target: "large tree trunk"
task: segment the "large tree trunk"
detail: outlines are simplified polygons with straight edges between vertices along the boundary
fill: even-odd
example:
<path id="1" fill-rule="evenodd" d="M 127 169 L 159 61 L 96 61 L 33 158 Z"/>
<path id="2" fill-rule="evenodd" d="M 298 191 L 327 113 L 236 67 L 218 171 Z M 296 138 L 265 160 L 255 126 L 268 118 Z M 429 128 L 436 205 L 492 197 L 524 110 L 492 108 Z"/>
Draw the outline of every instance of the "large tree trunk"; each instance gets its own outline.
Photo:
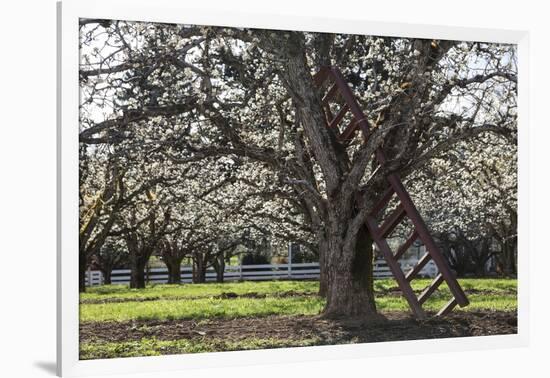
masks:
<path id="1" fill-rule="evenodd" d="M 373 254 L 372 241 L 364 227 L 360 232 L 357 242 L 353 250 L 346 250 L 343 241 L 338 238 L 338 230 L 334 230 L 333 235 L 327 242 L 327 252 L 326 267 L 328 271 L 327 292 L 327 303 L 322 316 L 329 318 L 363 318 L 367 320 L 378 318 L 374 297 L 373 278 Z"/>
<path id="2" fill-rule="evenodd" d="M 318 91 L 315 87 L 310 75 L 311 71 L 304 53 L 305 41 L 302 35 L 290 33 L 287 38 L 264 38 L 264 44 L 277 55 L 284 57 L 283 77 L 296 106 L 296 116 L 300 123 L 309 142 L 310 151 L 323 174 L 324 188 L 327 200 L 314 196 L 304 201 L 313 214 L 321 214 L 323 228 L 317 236 L 321 241 L 321 295 L 326 290 L 326 305 L 323 313 L 326 318 L 360 318 L 368 321 L 378 318 L 375 305 L 372 281 L 372 243 L 364 226 L 358 232 L 359 218 L 353 218 L 357 214 L 355 194 L 365 167 L 369 162 L 370 156 L 354 159 L 354 165 L 350 166 L 350 157 L 337 141 L 334 132 L 327 127 Z M 310 171 L 303 176 L 305 180 L 311 182 L 316 181 Z M 325 208 L 325 212 L 317 212 L 317 208 Z M 307 165 L 304 160 L 303 164 L 307 172 Z"/>

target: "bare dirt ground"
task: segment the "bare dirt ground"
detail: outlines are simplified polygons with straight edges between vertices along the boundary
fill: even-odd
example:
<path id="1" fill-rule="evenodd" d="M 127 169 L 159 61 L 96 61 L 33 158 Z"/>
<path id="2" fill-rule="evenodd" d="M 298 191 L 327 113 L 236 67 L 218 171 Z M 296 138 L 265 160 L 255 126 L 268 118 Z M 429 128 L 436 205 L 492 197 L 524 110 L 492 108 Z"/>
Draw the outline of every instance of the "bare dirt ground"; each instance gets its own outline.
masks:
<path id="1" fill-rule="evenodd" d="M 479 311 L 477 312 L 455 312 L 443 318 L 432 317 L 420 322 L 407 313 L 397 312 L 385 313 L 387 321 L 370 324 L 358 321 L 332 320 L 321 319 L 317 316 L 273 316 L 261 318 L 215 319 L 196 322 L 192 320 L 179 320 L 84 323 L 80 325 L 80 342 L 118 342 L 138 340 L 154 337 L 159 340 L 198 339 L 210 339 L 238 341 L 250 338 L 270 338 L 293 341 L 315 338 L 319 340 L 319 345 L 327 344 L 358 343 L 440 338 L 512 334 L 517 333 L 517 312 L 501 312 Z"/>

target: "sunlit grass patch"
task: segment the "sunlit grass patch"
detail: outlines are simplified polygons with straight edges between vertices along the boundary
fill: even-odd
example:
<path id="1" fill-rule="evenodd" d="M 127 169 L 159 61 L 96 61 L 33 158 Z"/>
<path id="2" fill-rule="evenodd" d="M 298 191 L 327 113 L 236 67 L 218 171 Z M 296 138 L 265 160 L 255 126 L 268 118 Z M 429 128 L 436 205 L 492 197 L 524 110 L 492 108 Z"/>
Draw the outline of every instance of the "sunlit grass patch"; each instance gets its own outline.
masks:
<path id="1" fill-rule="evenodd" d="M 218 296 L 224 293 L 233 293 L 239 295 L 247 294 L 251 293 L 280 295 L 286 293 L 290 293 L 317 294 L 319 285 L 318 281 L 270 281 L 256 282 L 246 281 L 244 282 L 212 283 L 198 284 L 166 285 L 153 285 L 149 286 L 145 289 L 129 289 L 127 285 L 111 285 L 97 286 L 88 288 L 86 293 L 80 294 L 80 299 L 82 303 L 96 301 L 118 299 L 131 300 L 183 298 L 196 298 Z"/>
<path id="2" fill-rule="evenodd" d="M 482 278 L 480 279 L 472 278 L 458 279 L 458 281 L 464 290 L 479 290 L 498 293 L 499 292 L 515 292 L 517 289 L 517 279 L 505 279 L 501 278 L 497 279 Z M 374 280 L 375 292 L 383 293 L 393 288 L 397 288 L 398 286 L 395 280 L 391 279 Z M 414 290 L 421 290 L 427 286 L 432 282 L 432 279 L 423 278 L 421 279 L 415 279 L 410 282 Z M 438 291 L 449 292 L 446 284 L 442 284 Z"/>
<path id="3" fill-rule="evenodd" d="M 315 296 L 309 297 L 271 297 L 258 299 L 252 298 L 218 299 L 207 298 L 180 300 L 160 300 L 141 302 L 132 302 L 89 304 L 80 304 L 80 321 L 84 322 L 93 321 L 118 321 L 164 319 L 204 319 L 218 317 L 227 318 L 275 315 L 296 315 L 300 314 L 309 315 L 319 314 L 324 304 L 324 300 Z"/>
<path id="4" fill-rule="evenodd" d="M 320 313 L 326 301 L 315 295 L 318 290 L 318 282 L 310 281 L 267 281 L 265 282 L 247 282 L 212 284 L 156 285 L 142 290 L 137 290 L 115 285 L 91 288 L 83 297 L 84 301 L 80 306 L 80 318 L 81 322 L 102 321 L 154 320 L 173 319 L 197 319 L 251 317 L 261 317 L 271 315 L 315 315 Z M 480 310 L 511 311 L 517 309 L 516 280 L 506 279 L 461 279 L 460 283 L 466 291 L 472 291 L 468 296 L 471 303 L 465 310 L 470 311 Z M 375 280 L 376 301 L 379 311 L 408 311 L 409 308 L 394 280 Z M 425 310 L 438 311 L 452 296 L 444 283 L 424 305 Z M 413 280 L 413 289 L 418 293 L 432 281 L 429 279 Z M 94 302 L 99 298 L 106 300 L 113 298 L 124 299 L 124 302 Z M 248 293 L 265 294 L 265 298 L 240 296 Z M 229 299 L 219 297 L 224 293 L 235 293 L 236 297 Z M 140 298 L 148 298 L 148 301 L 140 301 Z M 306 294 L 296 296 L 296 293 Z"/>
<path id="5" fill-rule="evenodd" d="M 517 301 L 515 297 L 503 295 L 469 295 L 470 304 L 460 310 L 469 311 L 487 310 L 496 311 L 513 311 L 517 309 Z M 408 311 L 409 307 L 405 299 L 401 296 L 386 296 L 376 299 L 377 307 L 379 311 Z M 442 294 L 435 294 L 423 304 L 423 308 L 428 311 L 438 311 L 444 307 L 451 298 L 450 294 L 446 296 Z M 457 305 L 456 309 L 461 309 Z"/>
<path id="6" fill-rule="evenodd" d="M 319 285 L 318 281 L 270 281 L 256 282 L 247 281 L 243 282 L 217 283 L 170 285 L 152 285 L 144 289 L 130 289 L 125 285 L 113 285 L 97 286 L 88 288 L 86 293 L 81 293 L 80 298 L 82 303 L 113 300 L 150 300 L 165 299 L 204 298 L 219 296 L 225 293 L 232 293 L 238 295 L 244 295 L 254 293 L 260 295 L 284 296 L 286 294 L 308 294 L 315 295 L 318 291 Z M 479 290 L 497 293 L 508 293 L 517 291 L 517 280 L 513 279 L 458 279 L 464 290 Z M 397 283 L 392 279 L 374 280 L 375 292 L 383 294 L 390 290 L 397 288 Z M 412 283 L 413 289 L 419 291 L 431 283 L 431 279 L 414 279 Z M 441 292 L 450 293 L 444 283 L 440 288 Z"/>
<path id="7" fill-rule="evenodd" d="M 459 279 L 460 286 L 467 292 L 473 291 L 467 294 L 470 304 L 461 310 L 468 311 L 486 310 L 497 311 L 512 311 L 517 309 L 517 280 L 513 279 Z M 405 311 L 409 308 L 407 303 L 400 291 L 396 291 L 394 295 L 388 295 L 387 292 L 397 288 L 397 283 L 393 280 L 379 280 L 375 282 L 376 301 L 378 309 L 384 311 Z M 452 298 L 452 294 L 444 282 L 428 299 L 423 305 L 423 308 L 428 311 L 439 311 Z M 413 290 L 418 294 L 433 281 L 430 279 L 417 279 L 412 281 Z"/>

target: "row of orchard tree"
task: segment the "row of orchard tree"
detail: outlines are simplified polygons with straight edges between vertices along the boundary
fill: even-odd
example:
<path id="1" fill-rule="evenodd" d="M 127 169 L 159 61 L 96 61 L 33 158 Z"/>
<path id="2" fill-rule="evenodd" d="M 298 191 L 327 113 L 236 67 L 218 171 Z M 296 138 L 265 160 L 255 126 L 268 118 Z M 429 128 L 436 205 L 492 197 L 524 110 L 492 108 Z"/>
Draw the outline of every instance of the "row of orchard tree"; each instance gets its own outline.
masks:
<path id="1" fill-rule="evenodd" d="M 152 256 L 158 256 L 168 268 L 170 283 L 180 283 L 180 267 L 184 258 L 192 260 L 194 282 L 204 282 L 207 268 L 213 267 L 222 281 L 225 262 L 237 253 L 257 253 L 259 243 L 268 237 L 283 244 L 282 234 L 288 240 L 294 240 L 308 246 L 309 229 L 297 225 L 285 203 L 264 199 L 259 195 L 265 192 L 258 181 L 244 184 L 249 181 L 245 176 L 260 174 L 252 172 L 254 167 L 234 161 L 229 164 L 222 159 L 210 159 L 200 164 L 174 164 L 160 156 L 123 156 L 108 149 L 90 148 L 81 154 L 80 191 L 80 264 L 81 290 L 84 290 L 84 277 L 86 269 L 93 263 L 101 269 L 108 283 L 112 268 L 124 263 L 131 271 L 131 288 L 145 288 L 145 269 Z"/>
<path id="2" fill-rule="evenodd" d="M 273 240 L 298 242 L 318 256 L 321 269 L 320 294 L 326 296 L 325 316 L 374 316 L 376 312 L 372 280 L 373 246 L 363 223 L 384 188 L 387 172 L 396 172 L 404 179 L 420 209 L 457 270 L 469 264 L 479 265 L 483 254 L 496 254 L 504 272 L 514 273 L 516 214 L 517 56 L 513 45 L 333 34 L 225 28 L 85 19 L 80 22 L 81 69 L 80 170 L 80 257 L 82 274 L 91 257 L 100 254 L 105 243 L 119 243 L 129 254 L 133 286 L 143 287 L 143 265 L 153 253 L 164 254 L 166 260 L 191 253 L 198 270 L 222 262 L 225 251 L 246 239 L 256 240 L 266 234 Z M 367 142 L 357 138 L 345 149 L 333 130 L 326 127 L 319 91 L 311 75 L 327 64 L 341 69 L 367 116 L 372 132 Z M 378 169 L 373 162 L 373 152 L 382 148 L 388 162 Z"/>

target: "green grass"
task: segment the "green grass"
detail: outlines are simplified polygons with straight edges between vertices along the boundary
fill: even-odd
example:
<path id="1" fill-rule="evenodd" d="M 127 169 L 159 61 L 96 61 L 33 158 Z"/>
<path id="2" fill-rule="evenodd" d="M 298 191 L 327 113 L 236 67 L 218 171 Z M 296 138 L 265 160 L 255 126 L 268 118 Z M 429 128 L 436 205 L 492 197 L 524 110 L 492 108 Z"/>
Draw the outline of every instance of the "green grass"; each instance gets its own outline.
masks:
<path id="1" fill-rule="evenodd" d="M 471 295 L 467 297 L 470 301 L 470 305 L 461 309 L 457 307 L 456 311 L 474 311 L 481 310 L 504 311 L 514 311 L 517 307 L 517 303 L 516 298 L 504 295 L 494 295 L 489 296 L 485 295 Z M 392 298 L 384 297 L 382 298 L 377 298 L 377 308 L 381 311 L 407 311 L 409 308 L 405 300 L 400 297 Z M 438 311 L 449 301 L 450 297 L 438 296 L 433 295 L 423 306 L 424 309 L 428 311 Z"/>
<path id="2" fill-rule="evenodd" d="M 496 292 L 494 293 L 516 291 L 517 287 L 517 280 L 513 279 L 485 279 L 487 278 L 475 279 L 468 278 L 458 280 L 464 290 L 469 290 L 471 289 Z M 387 290 L 391 288 L 396 288 L 397 286 L 396 282 L 392 279 L 374 280 L 375 291 Z M 431 283 L 431 279 L 414 279 L 411 284 L 414 290 L 421 290 Z M 445 283 L 440 287 L 439 291 L 442 290 L 448 292 Z"/>
<path id="3" fill-rule="evenodd" d="M 252 317 L 261 317 L 271 315 L 314 315 L 322 311 L 325 301 L 315 295 L 318 289 L 318 282 L 282 281 L 271 281 L 267 282 L 248 282 L 217 284 L 156 285 L 143 290 L 131 290 L 124 286 L 116 285 L 92 288 L 81 296 L 80 317 L 81 322 L 106 321 L 193 319 Z M 484 291 L 480 293 L 475 292 L 469 295 L 471 304 L 464 311 L 487 310 L 511 311 L 516 309 L 516 280 L 504 279 L 463 279 L 459 281 L 465 290 Z M 397 293 L 388 294 L 387 291 L 396 287 L 394 280 L 378 280 L 374 282 L 377 294 L 377 306 L 380 311 L 408 311 L 408 305 L 401 295 Z M 424 305 L 425 310 L 437 311 L 451 298 L 448 288 L 442 286 Z M 223 293 L 233 292 L 240 295 L 248 293 L 266 294 L 267 298 L 256 298 L 240 297 L 232 299 L 221 299 L 217 297 Z M 413 280 L 413 289 L 419 291 L 429 284 L 430 280 Z M 86 303 L 92 301 L 112 299 L 125 300 L 121 302 Z M 285 293 L 302 293 L 307 295 L 299 296 L 280 296 Z M 141 301 L 146 298 L 150 300 Z"/>
<path id="4" fill-rule="evenodd" d="M 88 288 L 87 292 L 80 295 L 81 303 L 114 299 L 123 300 L 130 300 L 184 298 L 193 298 L 217 296 L 225 292 L 231 292 L 239 295 L 251 293 L 278 295 L 290 292 L 313 294 L 318 291 L 318 281 L 271 281 L 255 282 L 248 281 L 242 282 L 194 284 L 172 285 L 150 285 L 145 290 L 135 289 L 130 289 L 125 285 L 107 285 Z M 459 279 L 460 283 L 465 290 L 472 289 L 496 292 L 507 291 L 515 291 L 517 286 L 516 280 L 510 279 Z M 375 280 L 375 291 L 379 292 L 397 287 L 395 281 L 391 279 Z M 431 279 L 417 279 L 412 282 L 413 289 L 420 290 L 430 283 Z"/>
<path id="5" fill-rule="evenodd" d="M 80 295 L 80 299 L 81 303 L 113 299 L 124 300 L 141 300 L 148 299 L 193 298 L 218 296 L 225 292 L 226 293 L 230 292 L 240 295 L 250 293 L 267 294 L 271 294 L 275 295 L 293 291 L 293 292 L 311 294 L 317 293 L 318 289 L 318 282 L 312 281 L 271 281 L 257 282 L 248 281 L 244 282 L 217 283 L 195 284 L 171 285 L 151 285 L 144 290 L 138 289 L 130 289 L 125 285 L 107 285 L 88 288 L 87 292 Z"/>
<path id="6" fill-rule="evenodd" d="M 254 316 L 259 317 L 273 315 L 318 314 L 323 306 L 324 302 L 321 298 L 313 297 L 291 297 L 281 298 L 271 297 L 263 299 L 240 298 L 232 299 L 214 299 L 208 298 L 176 300 L 161 300 L 141 302 L 133 302 L 90 304 L 81 304 L 80 309 L 80 318 L 81 322 L 96 321 L 111 321 L 175 319 L 204 319 L 216 317 L 229 318 Z"/>
<path id="7" fill-rule="evenodd" d="M 80 318 L 82 322 L 188 319 L 201 320 L 217 318 L 260 317 L 271 315 L 316 315 L 323 309 L 325 301 L 317 296 L 318 282 L 310 281 L 266 281 L 217 284 L 152 285 L 142 290 L 134 290 L 121 285 L 113 285 L 90 288 L 87 293 L 81 295 Z M 159 340 L 147 337 L 137 341 L 107 342 L 89 341 L 80 343 L 80 359 L 88 359 L 126 357 L 257 349 L 317 345 L 324 343 L 320 338 L 263 338 L 249 337 L 236 340 L 219 338 L 202 337 L 189 339 Z M 471 303 L 468 307 L 454 311 L 476 311 L 481 310 L 512 311 L 517 309 L 516 280 L 506 279 L 461 279 L 460 283 L 467 292 Z M 396 288 L 395 280 L 375 280 L 376 301 L 379 312 L 409 311 L 408 304 Z M 437 311 L 451 298 L 447 285 L 442 285 L 423 306 L 426 310 Z M 428 279 L 421 279 L 412 281 L 413 289 L 418 293 L 432 281 Z M 236 298 L 221 299 L 224 292 L 237 294 Z"/>
<path id="8" fill-rule="evenodd" d="M 145 338 L 139 341 L 108 343 L 83 343 L 80 347 L 80 359 L 116 358 L 121 357 L 154 356 L 165 354 L 175 354 L 241 350 L 266 349 L 285 347 L 308 346 L 315 345 L 319 343 L 317 339 L 302 339 L 298 340 L 286 339 L 265 339 L 249 338 L 244 340 L 234 341 L 230 341 L 218 339 L 200 340 L 193 339 L 189 340 L 185 339 L 165 341 L 161 341 L 150 338 Z"/>

